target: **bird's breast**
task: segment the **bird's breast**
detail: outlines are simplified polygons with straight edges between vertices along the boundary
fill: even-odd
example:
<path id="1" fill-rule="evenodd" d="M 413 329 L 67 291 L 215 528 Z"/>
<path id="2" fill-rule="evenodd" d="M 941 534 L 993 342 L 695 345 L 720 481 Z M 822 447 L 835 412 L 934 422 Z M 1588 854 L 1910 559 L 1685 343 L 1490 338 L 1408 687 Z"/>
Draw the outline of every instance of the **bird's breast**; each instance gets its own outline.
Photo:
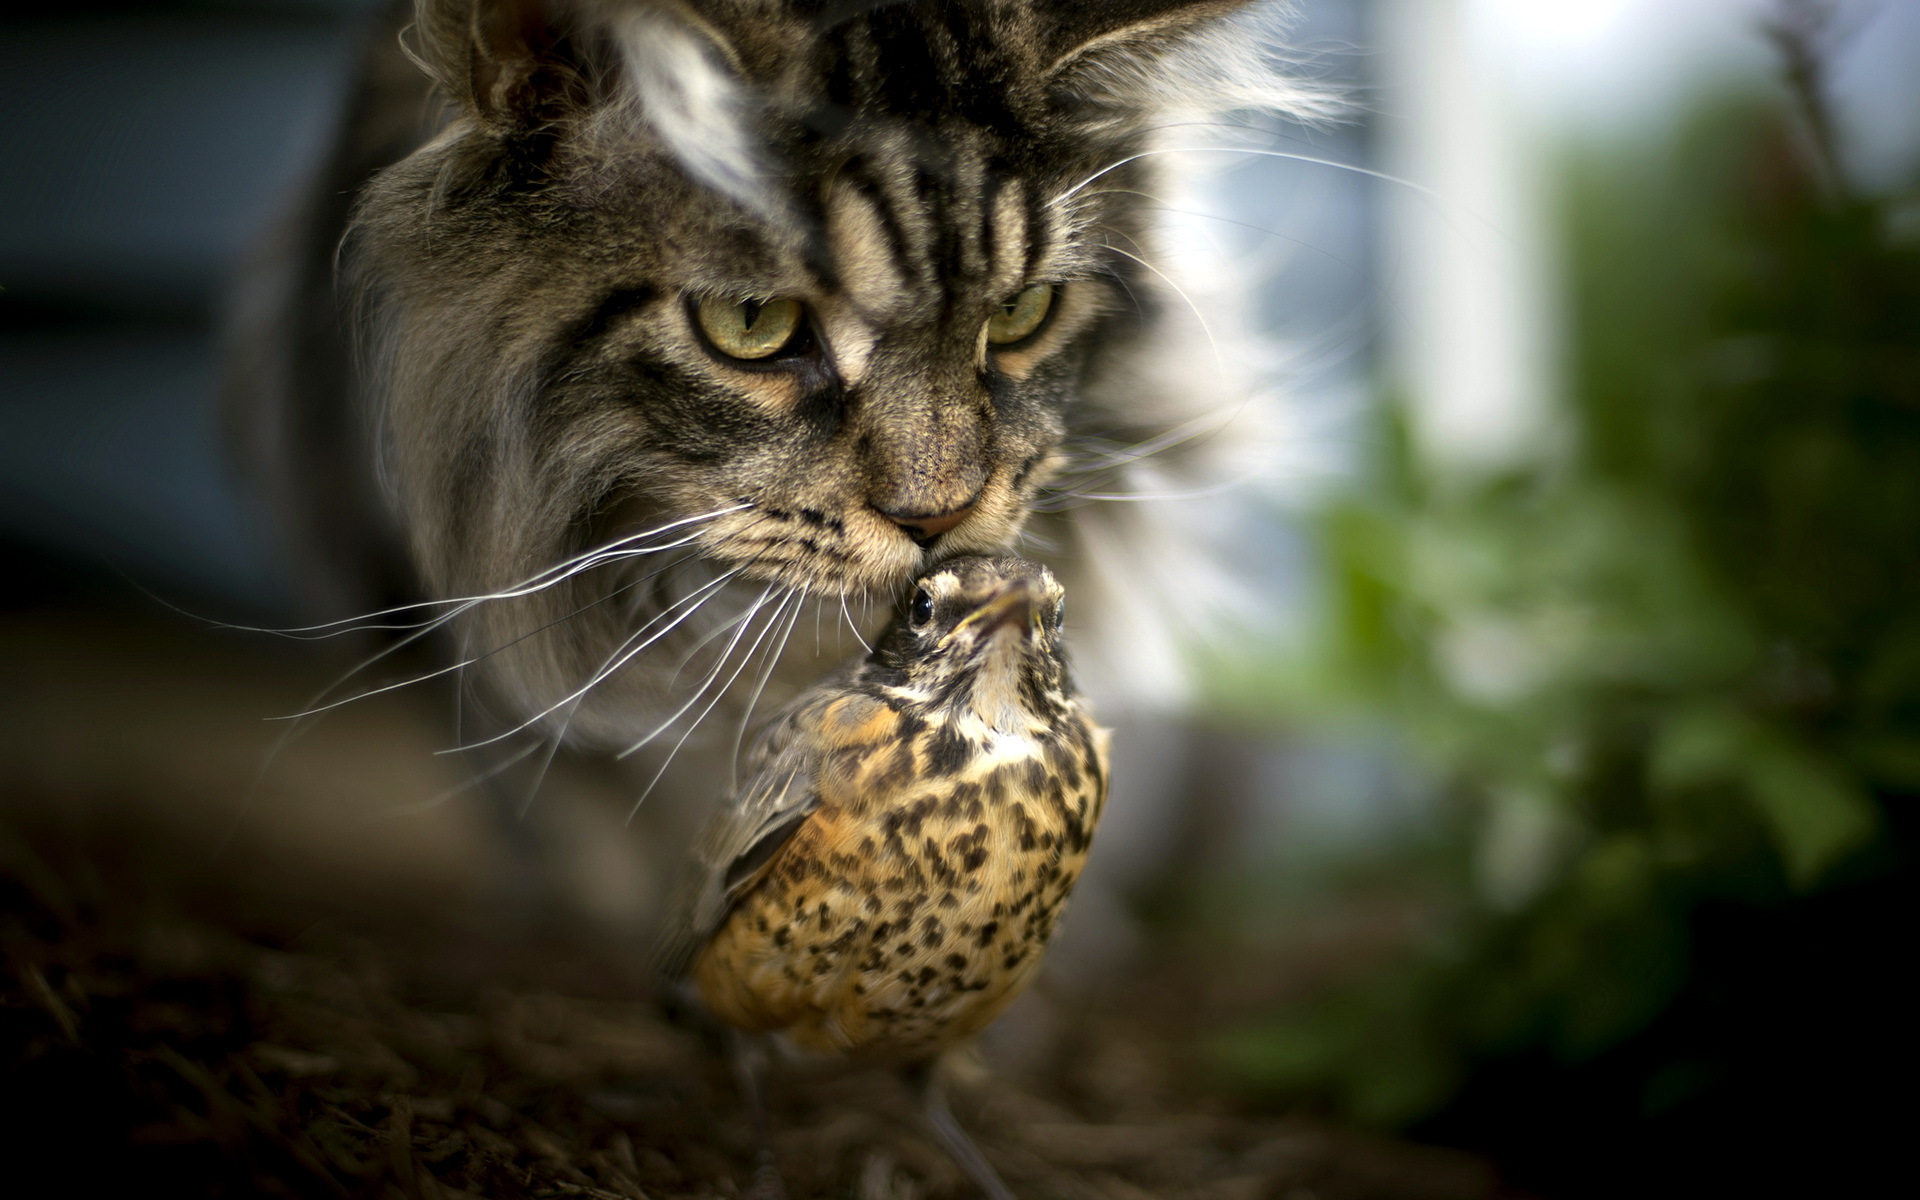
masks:
<path id="1" fill-rule="evenodd" d="M 1092 728 L 1078 723 L 1047 737 L 1026 740 L 1024 753 L 966 738 L 942 725 L 920 728 L 891 744 L 870 741 L 823 766 L 822 804 L 771 861 L 759 882 L 736 905 L 696 962 L 695 980 L 717 1015 L 745 1028 L 783 1032 L 803 1046 L 883 1058 L 923 1058 L 984 1027 L 1029 982 L 1082 868 L 1105 797 L 1105 756 Z"/>

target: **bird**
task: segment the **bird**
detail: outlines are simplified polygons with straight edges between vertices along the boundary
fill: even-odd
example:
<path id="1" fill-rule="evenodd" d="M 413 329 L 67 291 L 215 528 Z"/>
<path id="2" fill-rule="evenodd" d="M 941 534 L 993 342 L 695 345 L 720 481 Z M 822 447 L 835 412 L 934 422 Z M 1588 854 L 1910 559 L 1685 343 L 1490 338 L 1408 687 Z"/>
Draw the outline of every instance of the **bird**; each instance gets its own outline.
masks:
<path id="1" fill-rule="evenodd" d="M 1087 857 L 1108 792 L 1109 738 L 1074 687 L 1061 637 L 1065 592 L 1046 567 L 1015 557 L 967 556 L 947 560 L 920 578 L 870 652 L 820 679 L 774 716 L 754 742 L 738 790 L 711 820 L 696 856 L 680 914 L 663 943 L 660 967 L 695 991 L 708 1013 L 744 1035 L 771 1035 L 800 1049 L 901 1068 L 919 1092 L 932 1132 L 989 1197 L 1012 1197 L 945 1105 L 936 1068 L 943 1055 L 988 1025 L 1031 982 Z M 762 1174 L 770 1167 L 750 1050 L 735 1059 L 763 1138 Z"/>

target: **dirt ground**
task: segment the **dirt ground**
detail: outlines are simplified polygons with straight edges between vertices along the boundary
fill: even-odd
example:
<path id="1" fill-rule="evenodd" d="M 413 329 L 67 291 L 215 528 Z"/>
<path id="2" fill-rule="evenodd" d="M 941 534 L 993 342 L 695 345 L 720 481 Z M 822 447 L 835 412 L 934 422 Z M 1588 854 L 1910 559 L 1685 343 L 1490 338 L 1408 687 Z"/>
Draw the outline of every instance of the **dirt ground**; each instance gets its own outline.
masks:
<path id="1" fill-rule="evenodd" d="M 0 656 L 11 665 L 0 705 L 0 1121 L 12 1178 L 42 1181 L 32 1194 L 168 1193 L 321 1197 L 735 1197 L 750 1181 L 757 1147 L 718 1037 L 655 1003 L 634 939 L 603 922 L 523 919 L 498 881 L 514 872 L 467 809 L 407 801 L 441 793 L 418 709 L 399 701 L 350 715 L 286 753 L 275 785 L 236 808 L 266 738 L 257 715 L 297 706 L 301 672 L 250 650 L 68 613 L 0 621 Z M 1021 1197 L 1202 1197 L 1241 1200 L 1476 1200 L 1506 1195 L 1490 1163 L 1256 1108 L 1222 1090 L 1202 1068 L 1192 1023 L 1192 966 L 1146 959 L 1120 978 L 1044 983 L 953 1068 L 955 1110 Z M 968 1197 L 974 1190 L 925 1134 L 903 1083 L 889 1072 L 816 1062 L 776 1062 L 767 1082 L 775 1154 L 792 1197 Z M 577 887 L 582 909 L 618 901 L 619 880 Z"/>

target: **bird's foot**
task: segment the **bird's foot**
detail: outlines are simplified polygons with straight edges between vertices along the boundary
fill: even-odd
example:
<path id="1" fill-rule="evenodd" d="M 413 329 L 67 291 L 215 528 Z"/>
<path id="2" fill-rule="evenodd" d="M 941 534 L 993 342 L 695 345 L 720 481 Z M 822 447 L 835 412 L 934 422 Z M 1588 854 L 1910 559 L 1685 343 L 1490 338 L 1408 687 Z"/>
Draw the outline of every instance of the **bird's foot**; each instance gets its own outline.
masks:
<path id="1" fill-rule="evenodd" d="M 932 1132 L 955 1162 L 973 1181 L 989 1200 L 1016 1200 L 1012 1192 L 984 1156 L 978 1146 L 950 1110 L 941 1083 L 932 1067 L 918 1068 L 910 1077 L 919 1090 L 924 1115 Z"/>

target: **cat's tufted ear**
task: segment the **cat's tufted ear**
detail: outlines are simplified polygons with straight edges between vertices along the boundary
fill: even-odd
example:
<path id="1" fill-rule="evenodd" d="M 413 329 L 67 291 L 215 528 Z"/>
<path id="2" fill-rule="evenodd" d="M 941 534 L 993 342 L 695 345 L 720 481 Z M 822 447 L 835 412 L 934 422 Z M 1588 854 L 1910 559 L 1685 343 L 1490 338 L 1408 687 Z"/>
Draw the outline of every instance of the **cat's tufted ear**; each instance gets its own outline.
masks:
<path id="1" fill-rule="evenodd" d="M 751 89 L 743 82 L 737 56 L 725 37 L 688 5 L 663 0 L 626 7 L 612 25 L 627 89 L 640 118 L 693 179 L 765 216 L 772 216 L 780 204 L 768 189 L 754 122 L 757 106 Z"/>
<path id="2" fill-rule="evenodd" d="M 410 42 L 413 55 L 451 98 L 462 104 L 485 125 L 503 132 L 550 132 L 564 119 L 592 112 L 603 119 L 574 126 L 583 137 L 589 125 L 601 137 L 648 131 L 694 180 L 757 211 L 768 208 L 752 125 L 752 107 L 728 41 L 689 4 L 674 0 L 416 0 L 416 19 Z"/>
<path id="3" fill-rule="evenodd" d="M 586 60 L 587 40 L 579 36 L 577 5 L 560 0 L 415 0 L 415 22 L 402 43 L 451 100 L 463 106 L 488 126 L 502 129 L 540 127 L 566 108 L 589 103 L 588 86 L 595 70 Z"/>
<path id="4" fill-rule="evenodd" d="M 1066 83 L 1082 73 L 1097 72 L 1104 66 L 1158 56 L 1178 43 L 1186 34 L 1222 16 L 1248 7 L 1252 0 L 1044 0 L 1038 7 L 1050 32 L 1049 49 L 1053 64 L 1050 74 L 1055 83 Z"/>
<path id="5" fill-rule="evenodd" d="M 1334 91 L 1293 77 L 1275 53 L 1292 10 L 1290 5 L 1249 0 L 1038 0 L 1035 11 L 1048 33 L 1046 86 L 1054 97 L 1095 120 L 1135 120 L 1142 112 L 1258 110 L 1316 122 L 1340 117 L 1347 109 Z"/>

